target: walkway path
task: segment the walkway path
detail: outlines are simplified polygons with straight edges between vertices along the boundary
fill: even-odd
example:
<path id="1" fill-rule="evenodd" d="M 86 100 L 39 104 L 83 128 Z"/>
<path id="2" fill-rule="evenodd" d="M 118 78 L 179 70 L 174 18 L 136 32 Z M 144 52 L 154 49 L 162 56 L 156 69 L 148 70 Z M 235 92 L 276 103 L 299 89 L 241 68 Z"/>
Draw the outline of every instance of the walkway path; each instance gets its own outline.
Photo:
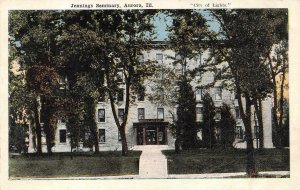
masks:
<path id="1" fill-rule="evenodd" d="M 165 145 L 147 145 L 145 146 L 135 146 L 134 149 L 137 150 L 142 150 L 142 153 L 140 157 L 139 166 L 139 177 L 142 178 L 166 178 L 168 177 L 167 164 L 167 160 L 166 158 L 161 151 L 164 150 L 170 149 L 171 148 Z"/>

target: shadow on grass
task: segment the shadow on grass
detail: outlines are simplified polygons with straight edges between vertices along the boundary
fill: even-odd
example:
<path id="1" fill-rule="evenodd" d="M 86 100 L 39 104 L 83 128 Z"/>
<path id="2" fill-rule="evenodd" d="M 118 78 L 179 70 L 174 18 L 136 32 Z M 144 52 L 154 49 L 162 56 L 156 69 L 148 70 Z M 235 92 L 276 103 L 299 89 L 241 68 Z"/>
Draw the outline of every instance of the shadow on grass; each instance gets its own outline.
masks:
<path id="1" fill-rule="evenodd" d="M 162 152 L 167 156 L 168 162 L 168 170 L 169 174 L 191 174 L 214 173 L 221 173 L 242 172 L 246 172 L 246 154 L 245 150 L 237 149 L 223 150 L 225 149 L 192 149 L 183 151 L 179 154 L 177 154 L 172 150 L 166 150 Z M 256 166 L 258 171 L 289 171 L 289 149 L 265 149 L 263 150 L 255 150 L 255 154 Z"/>
<path id="2" fill-rule="evenodd" d="M 46 154 L 39 155 L 33 154 L 27 154 L 14 157 L 10 158 L 9 165 L 9 171 L 10 177 L 21 177 L 19 178 L 26 177 L 32 178 L 39 177 L 69 177 L 92 176 L 107 176 L 130 175 L 137 175 L 139 166 L 139 158 L 141 154 L 141 151 L 130 151 L 128 156 L 122 156 L 120 151 L 108 151 L 106 152 L 100 152 L 100 154 L 86 153 L 54 153 L 50 156 Z"/>

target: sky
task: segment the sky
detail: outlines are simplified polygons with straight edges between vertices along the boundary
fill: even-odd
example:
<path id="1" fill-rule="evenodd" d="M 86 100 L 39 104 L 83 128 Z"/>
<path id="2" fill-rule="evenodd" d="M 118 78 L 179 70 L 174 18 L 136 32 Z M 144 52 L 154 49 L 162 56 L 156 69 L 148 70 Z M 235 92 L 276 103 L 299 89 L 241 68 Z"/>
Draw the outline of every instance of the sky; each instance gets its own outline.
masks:
<path id="1" fill-rule="evenodd" d="M 155 30 L 157 34 L 155 40 L 160 41 L 168 40 L 167 39 L 168 33 L 167 29 L 168 25 L 171 25 L 172 23 L 172 19 L 164 14 L 160 14 L 154 18 L 154 25 L 156 29 Z M 213 18 L 209 15 L 207 11 L 203 10 L 199 10 L 200 14 L 202 14 L 208 21 L 210 31 L 211 30 L 217 32 L 219 31 L 219 26 L 218 22 L 213 20 Z"/>

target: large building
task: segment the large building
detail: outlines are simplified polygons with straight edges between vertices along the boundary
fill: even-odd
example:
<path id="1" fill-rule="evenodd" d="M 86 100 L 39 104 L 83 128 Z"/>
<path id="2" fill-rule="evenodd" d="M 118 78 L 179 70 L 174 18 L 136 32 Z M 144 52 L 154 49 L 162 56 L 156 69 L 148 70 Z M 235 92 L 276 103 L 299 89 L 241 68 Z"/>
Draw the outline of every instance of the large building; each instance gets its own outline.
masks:
<path id="1" fill-rule="evenodd" d="M 151 84 L 153 80 L 149 79 L 144 83 L 146 90 L 146 96 L 137 98 L 134 103 L 130 105 L 130 107 L 127 124 L 126 133 L 129 149 L 136 145 L 154 145 L 152 144 L 174 146 L 175 140 L 168 127 L 173 122 L 176 115 L 176 105 L 172 106 L 164 106 L 149 100 L 152 91 Z M 236 119 L 236 139 L 233 145 L 238 148 L 245 148 L 246 144 L 244 137 L 244 126 L 240 114 L 237 101 L 233 92 L 223 88 L 220 81 L 216 81 L 213 87 L 204 90 L 200 86 L 213 82 L 216 74 L 213 72 L 206 72 L 200 76 L 196 76 L 191 83 L 193 87 L 197 103 L 196 110 L 196 119 L 199 123 L 202 119 L 202 96 L 204 92 L 209 92 L 214 101 L 216 107 L 220 107 L 224 103 L 230 105 L 232 113 Z M 110 105 L 109 100 L 99 101 L 95 111 L 97 116 L 96 120 L 98 128 L 100 150 L 121 150 L 121 145 L 120 136 L 117 128 L 114 119 Z M 195 59 L 189 60 L 185 69 L 179 64 L 175 67 L 173 63 L 178 57 L 174 51 L 156 48 L 149 51 L 144 52 L 140 59 L 156 61 L 159 68 L 161 64 L 166 68 L 171 68 L 176 74 L 180 75 L 185 70 L 189 70 L 193 69 L 198 65 L 203 63 L 208 56 L 208 52 L 204 52 Z M 272 104 L 271 99 L 266 98 L 262 103 L 264 128 L 264 146 L 267 148 L 273 148 L 272 137 L 272 129 L 271 110 Z M 57 126 L 55 138 L 55 145 L 52 150 L 56 152 L 70 151 L 70 147 L 69 140 L 67 136 L 67 129 L 64 120 L 59 120 Z M 125 97 L 124 92 L 118 94 L 117 114 L 121 121 L 124 114 Z M 257 133 L 258 129 L 255 114 L 252 114 L 252 132 L 254 140 L 254 147 L 257 147 L 259 139 Z M 33 142 L 30 137 L 29 152 L 35 152 Z M 46 152 L 46 144 L 45 137 L 42 137 L 43 151 Z M 215 119 L 220 120 L 221 115 L 217 112 Z M 86 150 L 90 150 L 82 145 L 79 149 Z M 202 139 L 201 130 L 198 134 L 199 139 Z M 222 71 L 222 65 L 218 65 L 218 70 Z M 162 73 L 152 77 L 164 76 Z M 122 72 L 118 78 L 123 79 Z M 163 70 L 157 69 L 157 72 L 162 72 Z M 123 83 L 120 83 L 122 88 Z"/>

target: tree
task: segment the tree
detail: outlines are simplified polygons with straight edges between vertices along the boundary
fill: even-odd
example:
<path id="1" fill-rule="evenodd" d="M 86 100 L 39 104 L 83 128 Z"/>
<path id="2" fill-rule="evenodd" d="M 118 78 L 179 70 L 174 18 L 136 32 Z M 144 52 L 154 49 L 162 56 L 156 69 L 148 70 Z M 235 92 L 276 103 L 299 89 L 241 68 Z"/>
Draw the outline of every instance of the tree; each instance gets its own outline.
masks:
<path id="1" fill-rule="evenodd" d="M 83 74 L 86 79 L 88 86 L 94 87 L 93 97 L 108 95 L 114 119 L 121 136 L 122 142 L 122 155 L 128 155 L 128 149 L 125 131 L 130 107 L 132 100 L 133 94 L 137 94 L 144 93 L 143 81 L 152 74 L 154 69 L 150 61 L 141 61 L 140 56 L 145 49 L 149 48 L 148 44 L 151 40 L 151 35 L 153 32 L 153 26 L 151 20 L 156 11 L 150 10 L 141 10 L 137 11 L 133 10 L 108 10 L 101 10 L 97 11 L 66 11 L 63 21 L 66 28 L 63 33 L 62 38 L 62 51 L 67 54 L 68 68 L 76 66 L 77 70 Z M 117 106 L 123 104 L 125 108 L 124 113 L 124 119 L 120 123 L 117 113 Z M 121 91 L 125 94 L 121 101 L 117 96 Z M 95 99 L 89 103 L 97 103 Z M 123 80 L 119 80 L 119 74 Z"/>
<path id="2" fill-rule="evenodd" d="M 18 65 L 15 59 L 10 66 L 9 71 L 9 149 L 11 152 L 14 148 L 19 152 L 26 152 L 27 150 L 26 138 L 28 137 L 27 130 L 28 132 L 29 126 L 33 132 L 34 130 L 33 119 L 32 117 L 33 113 L 30 109 L 32 108 L 32 98 L 31 94 L 27 90 L 24 81 L 24 73 L 16 66 Z"/>
<path id="3" fill-rule="evenodd" d="M 276 43 L 276 39 L 274 30 L 278 25 L 278 20 L 275 19 L 277 14 L 281 12 L 277 10 L 215 10 L 211 12 L 215 19 L 217 19 L 221 26 L 220 35 L 224 42 L 222 43 L 215 44 L 214 49 L 215 53 L 219 54 L 227 62 L 234 80 L 234 84 L 238 100 L 239 107 L 245 128 L 245 136 L 247 144 L 247 174 L 250 176 L 256 175 L 256 172 L 253 148 L 253 141 L 251 131 L 251 105 L 259 99 L 263 99 L 273 90 L 270 72 L 266 66 L 265 61 L 267 59 L 267 55 L 271 52 L 272 46 Z M 242 96 L 245 100 L 245 112 L 243 108 Z"/>
<path id="4" fill-rule="evenodd" d="M 209 93 L 205 93 L 203 97 L 203 121 L 202 128 L 203 140 L 205 147 L 212 149 L 216 143 L 216 137 L 215 133 L 216 127 L 216 123 L 214 118 L 216 114 L 214 103 Z"/>
<path id="5" fill-rule="evenodd" d="M 139 94 L 144 89 L 143 84 L 146 78 L 152 75 L 155 70 L 151 61 L 140 60 L 142 52 L 143 51 L 150 47 L 146 45 L 151 41 L 151 35 L 153 32 L 153 25 L 151 22 L 152 17 L 156 14 L 156 11 L 148 10 L 141 10 L 139 11 L 130 10 L 126 11 L 111 11 L 112 19 L 113 19 L 110 24 L 118 25 L 113 29 L 116 33 L 110 31 L 104 35 L 114 37 L 114 39 L 105 38 L 106 51 L 104 55 L 104 61 L 110 64 L 104 65 L 105 77 L 107 84 L 107 92 L 109 97 L 114 119 L 120 133 L 122 144 L 122 155 L 128 155 L 128 150 L 125 129 L 126 129 L 129 111 L 132 97 L 131 93 Z M 122 122 L 119 121 L 116 110 L 116 105 L 120 103 L 124 101 L 124 117 Z M 124 85 L 122 89 L 120 82 L 116 77 L 117 72 L 121 72 L 124 77 Z M 114 96 L 121 91 L 125 93 L 124 99 L 120 101 Z M 147 38 L 147 31 L 150 36 Z"/>
<path id="6" fill-rule="evenodd" d="M 232 148 L 235 138 L 235 120 L 232 114 L 231 115 L 230 107 L 226 104 L 224 102 L 220 109 L 221 113 L 221 118 L 219 122 L 219 125 L 221 133 L 221 144 L 225 149 L 228 148 Z"/>
<path id="7" fill-rule="evenodd" d="M 61 73 L 68 79 L 68 84 L 67 97 L 72 97 L 71 101 L 76 103 L 76 108 L 82 110 L 82 114 L 79 113 L 68 116 L 69 124 L 73 123 L 69 130 L 69 134 L 74 140 L 74 147 L 81 140 L 88 146 L 94 146 L 95 153 L 99 153 L 99 143 L 95 109 L 100 96 L 103 96 L 105 92 L 104 85 L 104 73 L 103 71 L 105 62 L 103 56 L 105 49 L 103 29 L 99 23 L 104 25 L 107 24 L 104 20 L 101 23 L 101 19 L 105 19 L 105 11 L 62 11 L 63 18 L 62 21 L 63 25 L 62 30 L 62 34 L 59 39 L 58 43 L 60 50 L 60 57 L 63 59 L 59 59 Z M 83 105 L 79 103 L 83 101 Z M 82 120 L 78 120 L 78 118 L 82 118 Z"/>
<path id="8" fill-rule="evenodd" d="M 282 148 L 281 137 L 283 125 L 284 107 L 285 91 L 288 87 L 286 80 L 288 72 L 288 47 L 287 38 L 283 38 L 274 48 L 275 53 L 272 57 L 271 52 L 268 55 L 268 63 L 272 79 L 273 99 L 273 108 L 272 112 L 274 127 L 274 133 L 273 137 L 274 141 L 274 145 L 279 148 Z M 282 28 L 286 28 L 287 21 L 285 19 L 286 19 L 285 15 L 280 15 L 283 16 L 283 20 L 286 21 L 282 23 Z"/>
<path id="9" fill-rule="evenodd" d="M 192 87 L 189 80 L 184 77 L 184 78 L 178 81 L 178 88 L 179 86 L 178 95 L 179 93 L 178 102 L 177 112 L 176 131 L 176 139 L 175 148 L 176 146 L 175 152 L 180 152 L 180 147 L 179 147 L 182 143 L 182 148 L 185 149 L 194 148 L 197 143 L 197 135 L 196 112 L 196 103 Z"/>
<path id="10" fill-rule="evenodd" d="M 167 11 L 168 15 L 172 18 L 172 25 L 168 26 L 169 35 L 169 39 L 170 47 L 176 52 L 176 56 L 174 58 L 174 65 L 180 64 L 182 71 L 182 75 L 187 75 L 187 69 L 188 60 L 192 60 L 194 58 L 198 58 L 198 56 L 202 54 L 205 49 L 207 49 L 207 43 L 203 43 L 203 41 L 208 39 L 210 35 L 212 35 L 208 28 L 207 20 L 198 11 L 194 10 L 177 10 L 173 11 Z M 198 69 L 198 71 L 203 71 L 203 69 Z"/>
<path id="11" fill-rule="evenodd" d="M 54 60 L 57 53 L 56 42 L 55 44 L 56 37 L 59 32 L 59 16 L 58 12 L 52 11 L 11 11 L 10 14 L 11 22 L 9 28 L 9 32 L 10 38 L 14 40 L 14 45 L 16 50 L 16 54 L 22 62 L 22 65 L 25 71 L 25 83 L 30 93 L 34 98 L 33 103 L 33 112 L 35 124 L 35 128 L 37 139 L 37 152 L 41 154 L 41 132 L 42 130 L 39 118 L 43 115 L 54 112 L 43 109 L 42 107 L 49 107 L 49 105 L 45 105 L 51 100 L 57 85 L 58 74 L 55 68 L 55 64 Z M 50 128 L 56 127 L 50 122 L 54 119 L 52 114 L 44 123 L 49 154 L 51 151 L 51 141 L 53 141 L 53 129 Z M 40 114 L 40 109 L 45 112 Z"/>

